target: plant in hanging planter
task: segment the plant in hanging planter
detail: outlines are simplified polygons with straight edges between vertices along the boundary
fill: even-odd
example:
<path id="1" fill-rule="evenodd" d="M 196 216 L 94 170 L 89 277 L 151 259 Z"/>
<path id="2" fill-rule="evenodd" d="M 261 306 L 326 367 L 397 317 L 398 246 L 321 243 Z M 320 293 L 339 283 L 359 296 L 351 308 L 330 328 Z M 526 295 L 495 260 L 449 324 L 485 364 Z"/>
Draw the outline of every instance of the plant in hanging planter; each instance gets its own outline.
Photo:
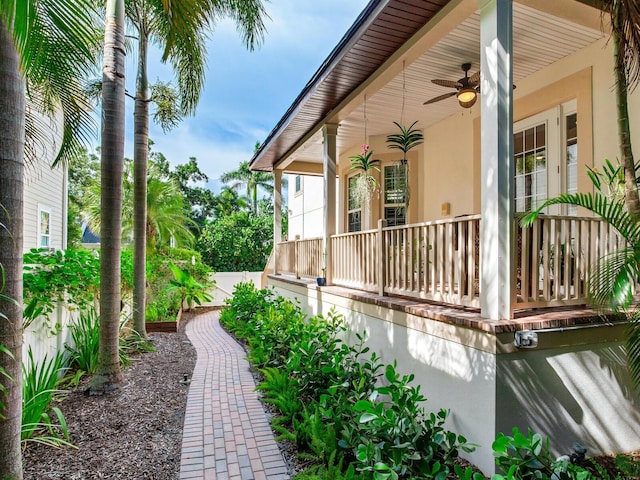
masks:
<path id="1" fill-rule="evenodd" d="M 380 172 L 378 165 L 381 160 L 372 159 L 373 152 L 367 144 L 362 144 L 362 153 L 349 157 L 351 164 L 350 171 L 359 171 L 360 173 L 357 178 L 355 186 L 354 195 L 362 205 L 368 205 L 377 188 L 377 182 L 375 178 L 371 173 L 374 170 Z"/>
<path id="2" fill-rule="evenodd" d="M 391 134 L 387 136 L 386 142 L 389 149 L 400 149 L 403 153 L 402 159 L 400 159 L 400 165 L 404 167 L 404 181 L 402 186 L 405 201 L 405 205 L 407 208 L 409 203 L 408 164 L 407 153 L 412 149 L 423 143 L 424 137 L 420 129 L 414 128 L 418 121 L 414 121 L 408 128 L 397 122 L 392 122 L 400 129 L 400 133 Z"/>

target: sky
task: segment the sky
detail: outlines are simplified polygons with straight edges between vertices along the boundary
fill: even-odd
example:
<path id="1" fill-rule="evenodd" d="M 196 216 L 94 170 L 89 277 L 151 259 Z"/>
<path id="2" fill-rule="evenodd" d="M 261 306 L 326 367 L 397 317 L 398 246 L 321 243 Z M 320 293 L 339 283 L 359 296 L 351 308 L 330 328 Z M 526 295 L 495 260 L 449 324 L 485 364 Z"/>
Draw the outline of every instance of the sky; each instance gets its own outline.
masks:
<path id="1" fill-rule="evenodd" d="M 264 140 L 366 5 L 369 0 L 272 0 L 265 5 L 270 18 L 266 20 L 267 32 L 262 46 L 252 52 L 246 50 L 233 22 L 223 21 L 218 24 L 208 43 L 208 55 L 205 87 L 195 116 L 184 119 L 180 126 L 167 134 L 151 122 L 150 134 L 155 150 L 163 153 L 172 165 L 186 163 L 190 157 L 196 157 L 201 170 L 213 180 L 226 172 L 236 169 L 240 162 L 252 158 L 255 142 Z M 149 79 L 152 83 L 159 79 L 165 82 L 174 78 L 169 66 L 161 64 L 159 50 L 150 54 Z M 128 102 L 125 156 L 133 158 L 133 102 Z M 126 77 L 129 91 L 134 92 L 135 68 L 135 52 L 128 57 Z"/>

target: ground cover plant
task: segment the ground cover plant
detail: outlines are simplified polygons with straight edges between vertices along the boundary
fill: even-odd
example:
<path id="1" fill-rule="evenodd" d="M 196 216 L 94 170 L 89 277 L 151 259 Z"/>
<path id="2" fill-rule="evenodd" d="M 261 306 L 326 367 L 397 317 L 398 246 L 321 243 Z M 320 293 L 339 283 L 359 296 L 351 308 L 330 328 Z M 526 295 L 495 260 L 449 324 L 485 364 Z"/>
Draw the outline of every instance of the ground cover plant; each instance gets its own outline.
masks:
<path id="1" fill-rule="evenodd" d="M 233 296 L 221 313 L 221 323 L 247 346 L 249 359 L 262 375 L 257 389 L 262 392 L 263 400 L 277 412 L 271 424 L 281 439 L 295 442 L 300 457 L 311 463 L 294 478 L 301 480 L 344 480 L 433 479 L 458 478 L 462 480 L 480 480 L 486 478 L 472 466 L 462 465 L 457 455 L 474 447 L 463 437 L 446 430 L 445 425 L 449 412 L 445 410 L 429 413 L 424 408 L 425 397 L 414 383 L 414 376 L 399 374 L 395 364 L 384 365 L 377 356 L 366 347 L 362 336 L 357 336 L 355 345 L 347 345 L 342 338 L 346 329 L 341 316 L 331 313 L 325 318 L 320 316 L 307 318 L 297 305 L 267 289 L 258 290 L 250 283 L 238 284 Z M 511 435 L 499 434 L 492 446 L 499 474 L 493 475 L 492 480 L 623 480 L 638 478 L 640 467 L 638 459 L 631 455 L 590 458 L 578 454 L 552 459 L 548 441 L 535 433 L 522 434 L 515 428 Z"/>
<path id="2" fill-rule="evenodd" d="M 454 460 L 460 451 L 471 451 L 474 447 L 462 436 L 448 431 L 443 427 L 449 413 L 445 409 L 432 414 L 424 409 L 423 403 L 426 399 L 413 383 L 414 376 L 397 373 L 395 364 L 383 365 L 377 355 L 364 346 L 364 338 L 360 335 L 352 346 L 342 340 L 345 329 L 343 318 L 335 313 L 307 318 L 297 305 L 266 290 L 258 290 L 250 284 L 240 284 L 221 315 L 221 323 L 247 343 L 249 360 L 262 372 L 262 381 L 258 387 L 262 392 L 264 401 L 274 406 L 280 415 L 272 422 L 282 438 L 295 442 L 303 456 L 315 463 L 298 478 L 337 478 L 370 480 L 434 478 L 443 479 L 454 470 Z"/>

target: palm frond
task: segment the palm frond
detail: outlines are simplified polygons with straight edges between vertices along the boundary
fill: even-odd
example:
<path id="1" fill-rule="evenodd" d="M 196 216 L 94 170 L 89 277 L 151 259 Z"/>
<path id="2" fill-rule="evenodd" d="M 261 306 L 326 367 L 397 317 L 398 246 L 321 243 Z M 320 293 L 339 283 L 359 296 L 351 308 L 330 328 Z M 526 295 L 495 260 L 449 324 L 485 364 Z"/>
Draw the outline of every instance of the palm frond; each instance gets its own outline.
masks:
<path id="1" fill-rule="evenodd" d="M 638 275 L 638 267 L 640 258 L 638 249 L 631 246 L 621 248 L 600 259 L 594 269 L 589 279 L 589 292 L 595 304 L 616 310 L 628 308 L 633 300 L 632 296 Z"/>
<path id="2" fill-rule="evenodd" d="M 623 56 L 625 71 L 628 83 L 631 88 L 635 87 L 640 79 L 640 27 L 640 3 L 636 0 L 600 0 L 600 6 L 605 14 L 609 15 L 611 30 L 614 35 L 618 36 L 624 47 L 625 54 Z"/>
<path id="3" fill-rule="evenodd" d="M 546 208 L 550 206 L 563 204 L 568 205 L 573 205 L 584 208 L 594 213 L 612 225 L 629 244 L 634 244 L 640 242 L 640 224 L 634 222 L 626 210 L 622 202 L 610 199 L 598 192 L 594 194 L 590 193 L 562 194 L 546 201 L 536 209 L 524 215 L 520 221 L 521 225 L 525 227 L 531 226 L 539 214 Z"/>
<path id="4" fill-rule="evenodd" d="M 627 352 L 629 371 L 634 385 L 639 386 L 640 384 L 640 361 L 637 360 L 640 359 L 640 311 L 636 311 L 633 315 L 630 316 L 626 334 L 626 354 Z"/>
<path id="5" fill-rule="evenodd" d="M 406 155 L 406 153 L 413 148 L 423 143 L 424 137 L 422 133 L 419 129 L 414 129 L 414 127 L 418 122 L 417 120 L 408 127 L 405 127 L 397 122 L 392 122 L 400 129 L 400 133 L 392 134 L 388 135 L 386 141 L 388 148 L 401 150 Z"/>

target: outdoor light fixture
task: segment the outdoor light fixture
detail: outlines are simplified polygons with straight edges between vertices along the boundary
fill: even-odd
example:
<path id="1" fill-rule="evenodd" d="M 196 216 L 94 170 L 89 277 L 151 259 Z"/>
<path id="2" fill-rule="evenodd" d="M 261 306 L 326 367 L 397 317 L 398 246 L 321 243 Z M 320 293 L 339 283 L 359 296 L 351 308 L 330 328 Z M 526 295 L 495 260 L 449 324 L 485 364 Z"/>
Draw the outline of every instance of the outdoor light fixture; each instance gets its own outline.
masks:
<path id="1" fill-rule="evenodd" d="M 475 88 L 463 88 L 457 92 L 456 96 L 458 100 L 461 107 L 466 108 L 470 108 L 476 103 L 477 97 L 477 92 Z"/>

